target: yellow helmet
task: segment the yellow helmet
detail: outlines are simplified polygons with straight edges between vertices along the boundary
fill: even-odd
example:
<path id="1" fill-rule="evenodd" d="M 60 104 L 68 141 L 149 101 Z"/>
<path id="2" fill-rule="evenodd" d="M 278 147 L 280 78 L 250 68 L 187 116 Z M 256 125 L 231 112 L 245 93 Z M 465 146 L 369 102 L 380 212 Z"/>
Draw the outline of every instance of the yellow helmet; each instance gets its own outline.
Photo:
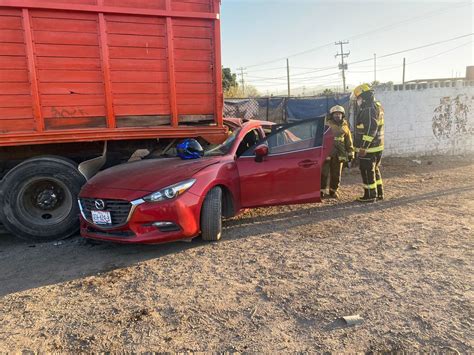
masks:
<path id="1" fill-rule="evenodd" d="M 371 91 L 372 89 L 370 85 L 366 83 L 365 83 L 356 87 L 353 91 L 353 92 L 351 96 L 356 99 L 363 93 L 366 92 Z"/>
<path id="2" fill-rule="evenodd" d="M 345 115 L 345 111 L 344 107 L 343 107 L 339 105 L 335 105 L 337 106 L 333 106 L 330 110 L 330 114 L 332 114 L 336 112 L 339 112 L 343 114 L 344 115 Z"/>

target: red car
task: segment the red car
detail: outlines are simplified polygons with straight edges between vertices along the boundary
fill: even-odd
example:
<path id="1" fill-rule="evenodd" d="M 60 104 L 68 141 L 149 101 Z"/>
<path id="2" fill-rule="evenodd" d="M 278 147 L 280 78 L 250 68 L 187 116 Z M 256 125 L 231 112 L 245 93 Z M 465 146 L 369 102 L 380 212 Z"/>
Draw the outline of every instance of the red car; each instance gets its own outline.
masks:
<path id="1" fill-rule="evenodd" d="M 158 243 L 195 237 L 201 234 L 203 239 L 212 241 L 221 239 L 222 217 L 233 217 L 243 209 L 265 206 L 320 202 L 320 169 L 329 151 L 332 140 L 329 131 L 325 130 L 324 119 L 319 118 L 286 125 L 276 125 L 269 122 L 252 120 L 244 122 L 235 119 L 226 121 L 233 132 L 223 144 L 206 149 L 204 157 L 192 160 L 183 160 L 175 158 L 146 159 L 117 166 L 99 173 L 84 186 L 79 197 L 81 213 L 81 235 L 88 238 L 127 243 Z"/>

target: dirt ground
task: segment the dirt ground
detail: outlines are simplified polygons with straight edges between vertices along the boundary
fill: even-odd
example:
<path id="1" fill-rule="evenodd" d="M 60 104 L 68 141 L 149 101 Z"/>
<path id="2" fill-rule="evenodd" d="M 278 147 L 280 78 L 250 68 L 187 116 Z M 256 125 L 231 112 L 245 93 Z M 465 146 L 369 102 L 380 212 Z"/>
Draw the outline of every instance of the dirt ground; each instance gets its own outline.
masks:
<path id="1" fill-rule="evenodd" d="M 4 234 L 0 239 L 0 351 L 137 351 L 338 352 L 422 351 L 442 353 L 474 353 L 473 328 L 474 157 L 405 159 L 386 159 L 383 168 L 387 200 L 369 205 L 361 205 L 352 201 L 361 191 L 358 170 L 345 171 L 341 201 L 254 210 L 224 222 L 225 231 L 222 242 L 208 244 L 199 240 L 155 246 L 91 245 L 76 237 L 63 242 L 31 245 Z M 361 324 L 349 327 L 340 317 L 357 314 L 364 318 Z"/>

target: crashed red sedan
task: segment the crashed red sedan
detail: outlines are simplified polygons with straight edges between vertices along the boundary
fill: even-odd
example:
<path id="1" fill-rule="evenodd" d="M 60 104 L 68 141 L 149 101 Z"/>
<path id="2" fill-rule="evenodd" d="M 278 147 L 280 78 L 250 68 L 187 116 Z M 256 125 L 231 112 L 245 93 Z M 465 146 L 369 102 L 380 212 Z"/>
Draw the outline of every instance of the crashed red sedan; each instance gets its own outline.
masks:
<path id="1" fill-rule="evenodd" d="M 175 158 L 146 159 L 117 166 L 99 173 L 84 186 L 79 197 L 81 213 L 81 235 L 88 238 L 127 243 L 161 243 L 201 235 L 204 240 L 220 240 L 222 230 L 222 217 L 233 217 L 244 209 L 264 206 L 320 202 L 320 169 L 329 151 L 332 140 L 324 125 L 324 119 L 319 118 L 285 125 L 278 125 L 263 121 L 252 120 L 244 122 L 228 121 L 229 126 L 233 128 L 233 132 L 223 144 L 206 149 L 204 157 L 193 160 L 183 160 Z"/>

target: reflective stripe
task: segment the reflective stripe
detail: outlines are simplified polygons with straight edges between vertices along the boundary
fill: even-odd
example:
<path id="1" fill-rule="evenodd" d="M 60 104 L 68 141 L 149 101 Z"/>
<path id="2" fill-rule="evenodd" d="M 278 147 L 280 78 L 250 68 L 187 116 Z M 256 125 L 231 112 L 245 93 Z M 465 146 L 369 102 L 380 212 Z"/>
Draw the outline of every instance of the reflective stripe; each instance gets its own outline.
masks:
<path id="1" fill-rule="evenodd" d="M 382 117 L 382 119 L 377 121 L 377 125 L 380 126 L 384 125 L 384 120 Z"/>
<path id="2" fill-rule="evenodd" d="M 366 149 L 366 152 L 369 153 L 373 153 L 383 151 L 384 147 L 383 144 L 382 146 L 374 147 L 373 147 Z"/>
<path id="3" fill-rule="evenodd" d="M 365 128 L 364 127 L 364 124 L 360 123 L 362 124 L 358 124 L 356 127 L 356 128 L 361 129 Z"/>
<path id="4" fill-rule="evenodd" d="M 376 180 L 376 185 L 382 185 L 383 183 L 382 179 L 378 179 L 380 180 Z"/>
<path id="5" fill-rule="evenodd" d="M 370 142 L 372 142 L 374 139 L 375 138 L 367 135 L 363 135 L 362 139 L 365 141 Z"/>
<path id="6" fill-rule="evenodd" d="M 367 187 L 369 190 L 374 189 L 376 189 L 377 185 L 376 183 L 372 184 L 368 184 Z"/>
<path id="7" fill-rule="evenodd" d="M 337 141 L 344 142 L 344 137 L 334 137 L 334 140 Z"/>

